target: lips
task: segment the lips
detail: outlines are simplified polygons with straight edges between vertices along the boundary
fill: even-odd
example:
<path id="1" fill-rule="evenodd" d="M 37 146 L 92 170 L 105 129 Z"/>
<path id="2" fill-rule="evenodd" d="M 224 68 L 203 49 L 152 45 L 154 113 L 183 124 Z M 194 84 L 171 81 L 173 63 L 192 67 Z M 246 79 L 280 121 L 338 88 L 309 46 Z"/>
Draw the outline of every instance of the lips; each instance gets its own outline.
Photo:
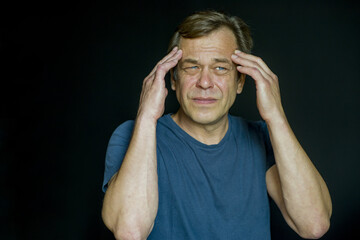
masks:
<path id="1" fill-rule="evenodd" d="M 198 104 L 211 104 L 216 102 L 217 100 L 216 98 L 212 98 L 210 97 L 206 98 L 202 97 L 196 97 L 191 99 L 193 100 L 193 101 Z"/>

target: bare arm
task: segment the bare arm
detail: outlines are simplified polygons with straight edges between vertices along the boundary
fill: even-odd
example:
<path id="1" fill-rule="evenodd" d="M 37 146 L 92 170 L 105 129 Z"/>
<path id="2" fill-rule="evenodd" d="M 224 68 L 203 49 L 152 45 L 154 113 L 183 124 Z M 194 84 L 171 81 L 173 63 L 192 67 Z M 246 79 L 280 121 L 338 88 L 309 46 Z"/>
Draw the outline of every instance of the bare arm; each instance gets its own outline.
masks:
<path id="1" fill-rule="evenodd" d="M 144 79 L 138 112 L 131 140 L 127 151 L 119 170 L 112 178 L 108 184 L 108 188 L 105 194 L 102 212 L 102 217 L 106 226 L 112 231 L 117 239 L 146 239 L 151 232 L 157 212 L 158 206 L 158 187 L 156 145 L 156 125 L 157 121 L 162 115 L 164 111 L 164 104 L 167 93 L 164 77 L 169 70 L 176 65 L 182 54 L 181 50 L 176 48 L 158 63 L 148 77 Z"/>
<path id="2" fill-rule="evenodd" d="M 251 76 L 255 82 L 257 94 L 257 104 L 260 114 L 268 126 L 270 137 L 274 152 L 276 165 L 270 168 L 266 175 L 266 181 L 269 194 L 277 204 L 289 226 L 297 232 L 302 238 L 320 238 L 329 228 L 332 207 L 330 195 L 326 185 L 321 176 L 299 143 L 290 127 L 281 104 L 280 93 L 277 76 L 273 73 L 261 59 L 250 54 L 236 52 L 232 59 L 238 66 L 238 72 Z"/>
<path id="3" fill-rule="evenodd" d="M 331 199 L 325 182 L 296 139 L 288 124 L 282 127 L 279 122 L 279 126 L 269 126 L 270 137 L 273 147 L 276 161 L 276 165 L 269 169 L 266 175 L 266 180 L 269 194 L 278 205 L 288 224 L 302 237 L 314 239 L 320 238 L 329 229 L 332 208 Z"/>

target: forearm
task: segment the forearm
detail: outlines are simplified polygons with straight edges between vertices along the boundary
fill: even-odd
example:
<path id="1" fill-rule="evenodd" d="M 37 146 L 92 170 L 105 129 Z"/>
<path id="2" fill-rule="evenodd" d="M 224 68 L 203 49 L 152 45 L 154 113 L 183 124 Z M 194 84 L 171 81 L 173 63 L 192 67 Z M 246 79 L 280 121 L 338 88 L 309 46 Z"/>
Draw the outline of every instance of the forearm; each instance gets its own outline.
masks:
<path id="1" fill-rule="evenodd" d="M 182 55 L 182 51 L 176 47 L 157 64 L 148 76 L 144 79 L 140 99 L 137 118 L 135 124 L 131 140 L 120 169 L 110 182 L 105 195 L 102 214 L 105 225 L 112 231 L 117 239 L 146 239 L 151 232 L 158 209 L 158 184 L 157 167 L 156 144 L 156 128 L 157 120 L 161 117 L 164 112 L 165 99 L 167 95 L 167 90 L 165 84 L 165 75 L 171 68 L 175 67 Z"/>
<path id="2" fill-rule="evenodd" d="M 273 148 L 280 179 L 282 192 L 285 205 L 287 212 L 299 231 L 305 230 L 320 223 L 328 224 L 332 209 L 330 196 L 326 185 L 323 179 L 299 143 L 289 125 L 285 117 L 280 117 L 275 121 L 267 121 L 271 141 Z"/>
<path id="3" fill-rule="evenodd" d="M 134 236 L 137 239 L 146 238 L 150 232 L 157 213 L 158 205 L 158 192 L 157 171 L 156 148 L 156 122 L 138 117 L 135 123 L 133 134 L 126 154 L 120 169 L 114 177 L 106 192 L 103 207 L 103 216 L 104 222 L 114 234 L 120 238 L 127 235 L 131 240 Z"/>

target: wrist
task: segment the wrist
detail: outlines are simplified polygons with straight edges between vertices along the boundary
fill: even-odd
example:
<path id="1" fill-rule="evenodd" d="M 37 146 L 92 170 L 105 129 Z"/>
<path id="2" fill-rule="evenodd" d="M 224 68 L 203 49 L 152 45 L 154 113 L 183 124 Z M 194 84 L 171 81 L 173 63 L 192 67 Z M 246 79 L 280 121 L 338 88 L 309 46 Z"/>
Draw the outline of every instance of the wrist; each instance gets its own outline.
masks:
<path id="1" fill-rule="evenodd" d="M 265 122 L 267 126 L 270 136 L 285 136 L 289 134 L 291 134 L 292 131 L 290 126 L 285 115 L 281 116 L 279 116 L 275 118 L 275 117 L 270 119 L 266 121 Z"/>
<path id="2" fill-rule="evenodd" d="M 156 128 L 158 118 L 154 117 L 153 116 L 142 113 L 138 113 L 138 114 L 135 120 L 135 125 L 139 127 L 151 128 L 155 127 Z"/>
<path id="3" fill-rule="evenodd" d="M 272 114 L 272 115 L 265 119 L 264 120 L 267 125 L 267 126 L 271 127 L 269 126 L 277 127 L 284 126 L 288 125 L 288 122 L 285 114 L 283 110 L 282 111 L 278 111 L 276 114 Z"/>

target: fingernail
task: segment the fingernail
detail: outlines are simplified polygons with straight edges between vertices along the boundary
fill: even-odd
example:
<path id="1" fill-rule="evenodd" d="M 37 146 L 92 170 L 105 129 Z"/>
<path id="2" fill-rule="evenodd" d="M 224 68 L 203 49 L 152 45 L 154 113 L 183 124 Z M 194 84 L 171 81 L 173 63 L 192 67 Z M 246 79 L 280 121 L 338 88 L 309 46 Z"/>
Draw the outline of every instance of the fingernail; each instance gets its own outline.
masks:
<path id="1" fill-rule="evenodd" d="M 234 58 L 238 58 L 238 56 L 234 54 L 232 54 L 233 59 Z"/>
<path id="2" fill-rule="evenodd" d="M 235 50 L 236 55 L 237 54 L 241 53 L 241 51 L 239 50 Z"/>
<path id="3" fill-rule="evenodd" d="M 178 47 L 176 45 L 173 49 L 174 52 Z"/>

